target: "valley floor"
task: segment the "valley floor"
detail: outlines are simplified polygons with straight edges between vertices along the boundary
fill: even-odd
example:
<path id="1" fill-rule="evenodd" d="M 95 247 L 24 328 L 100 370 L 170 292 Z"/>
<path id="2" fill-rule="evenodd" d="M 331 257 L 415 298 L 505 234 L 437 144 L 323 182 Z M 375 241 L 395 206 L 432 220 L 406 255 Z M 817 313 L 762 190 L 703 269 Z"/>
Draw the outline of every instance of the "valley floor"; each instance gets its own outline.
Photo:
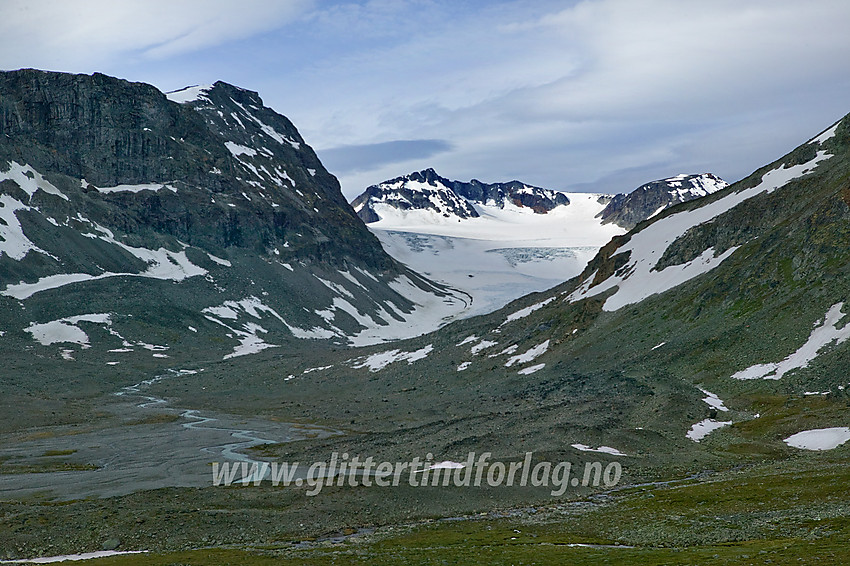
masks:
<path id="1" fill-rule="evenodd" d="M 117 530 L 120 514 L 147 517 L 156 509 L 160 529 L 166 530 L 170 543 L 153 552 L 96 559 L 86 564 L 164 565 L 169 564 L 475 564 L 706 564 L 844 564 L 850 551 L 850 498 L 845 489 L 850 477 L 842 458 L 825 454 L 704 474 L 697 478 L 625 488 L 572 502 L 470 514 L 447 519 L 405 520 L 363 528 L 370 522 L 341 509 L 369 499 L 368 494 L 340 494 L 338 509 L 345 517 L 337 523 L 337 529 L 300 537 L 295 522 L 308 516 L 297 502 L 266 488 L 233 488 L 225 499 L 204 490 L 173 490 L 120 500 L 80 501 L 64 505 L 3 503 L 2 540 L 21 542 L 18 524 L 60 519 L 72 529 L 90 522 L 99 530 L 104 523 Z M 203 544 L 176 544 L 181 531 L 203 535 Z M 153 540 L 127 541 L 126 548 L 152 548 Z M 285 523 L 279 537 L 269 536 L 271 522 Z M 136 518 L 139 531 L 150 530 L 149 520 Z M 243 509 L 230 507 L 236 498 L 243 500 Z M 209 520 L 218 513 L 220 521 Z M 165 550 L 177 546 L 185 550 Z"/>

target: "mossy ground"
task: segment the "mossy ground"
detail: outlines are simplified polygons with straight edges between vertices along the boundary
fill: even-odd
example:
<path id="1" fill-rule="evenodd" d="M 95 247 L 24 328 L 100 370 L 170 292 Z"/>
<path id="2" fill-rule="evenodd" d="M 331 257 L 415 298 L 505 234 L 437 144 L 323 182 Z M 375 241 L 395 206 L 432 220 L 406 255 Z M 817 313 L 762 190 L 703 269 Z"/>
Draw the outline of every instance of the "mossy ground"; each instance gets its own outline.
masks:
<path id="1" fill-rule="evenodd" d="M 850 496 L 846 493 L 850 472 L 841 453 L 813 453 L 779 462 L 772 462 L 719 473 L 697 480 L 630 488 L 610 493 L 605 502 L 582 509 L 556 506 L 515 513 L 505 518 L 471 517 L 456 521 L 430 521 L 379 528 L 374 534 L 296 544 L 292 541 L 250 546 L 235 546 L 158 554 L 116 556 L 90 562 L 99 565 L 239 564 L 244 565 L 287 564 L 628 564 L 845 564 L 850 552 Z"/>

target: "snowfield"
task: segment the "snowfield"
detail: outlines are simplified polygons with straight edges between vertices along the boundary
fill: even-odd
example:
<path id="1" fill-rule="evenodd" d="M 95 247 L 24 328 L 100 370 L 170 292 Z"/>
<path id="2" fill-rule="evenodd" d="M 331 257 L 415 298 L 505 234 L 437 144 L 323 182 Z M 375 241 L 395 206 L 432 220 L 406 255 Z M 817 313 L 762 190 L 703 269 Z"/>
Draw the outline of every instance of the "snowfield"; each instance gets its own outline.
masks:
<path id="1" fill-rule="evenodd" d="M 503 207 L 471 204 L 481 217 L 460 219 L 455 216 L 448 218 L 429 210 L 400 210 L 390 205 L 374 205 L 382 220 L 367 225 L 391 256 L 432 279 L 472 295 L 472 306 L 462 315 L 466 317 L 489 313 L 526 294 L 543 291 L 579 274 L 590 259 L 615 235 L 623 234 L 625 230 L 613 224 L 604 225 L 595 217 L 606 206 L 598 201 L 601 195 L 581 193 L 565 193 L 571 204 L 559 206 L 545 214 L 534 213 L 531 209 L 508 203 Z"/>

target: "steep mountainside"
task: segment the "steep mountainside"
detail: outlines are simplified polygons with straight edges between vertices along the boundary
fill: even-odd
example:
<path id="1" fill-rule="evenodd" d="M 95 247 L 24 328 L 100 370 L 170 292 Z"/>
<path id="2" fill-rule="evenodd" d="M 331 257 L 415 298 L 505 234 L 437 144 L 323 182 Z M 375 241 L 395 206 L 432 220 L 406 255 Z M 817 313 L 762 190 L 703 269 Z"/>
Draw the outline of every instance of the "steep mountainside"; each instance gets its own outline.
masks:
<path id="1" fill-rule="evenodd" d="M 467 301 L 421 278 L 387 256 L 344 199 L 335 180 L 286 118 L 264 106 L 258 94 L 223 83 L 171 93 L 168 98 L 153 87 L 96 74 L 91 76 L 24 70 L 0 74 L 0 348 L 12 352 L 27 349 L 24 368 L 34 354 L 58 360 L 88 360 L 117 373 L 137 362 L 167 364 L 167 358 L 194 355 L 235 357 L 300 339 L 327 339 L 339 343 L 373 343 L 437 328 L 445 315 L 464 309 Z"/>

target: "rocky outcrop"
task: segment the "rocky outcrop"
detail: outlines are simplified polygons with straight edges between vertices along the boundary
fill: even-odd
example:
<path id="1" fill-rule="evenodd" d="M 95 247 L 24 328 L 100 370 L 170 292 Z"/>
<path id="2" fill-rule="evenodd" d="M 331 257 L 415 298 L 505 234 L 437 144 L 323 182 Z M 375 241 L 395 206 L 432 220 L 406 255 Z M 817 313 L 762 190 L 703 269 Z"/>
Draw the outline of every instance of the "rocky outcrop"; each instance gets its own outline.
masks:
<path id="1" fill-rule="evenodd" d="M 710 173 L 693 175 L 680 175 L 671 178 L 649 182 L 626 194 L 622 193 L 613 196 L 604 210 L 598 215 L 604 223 L 613 223 L 630 230 L 640 222 L 654 216 L 675 205 L 719 191 L 728 186 L 727 182 Z"/>

